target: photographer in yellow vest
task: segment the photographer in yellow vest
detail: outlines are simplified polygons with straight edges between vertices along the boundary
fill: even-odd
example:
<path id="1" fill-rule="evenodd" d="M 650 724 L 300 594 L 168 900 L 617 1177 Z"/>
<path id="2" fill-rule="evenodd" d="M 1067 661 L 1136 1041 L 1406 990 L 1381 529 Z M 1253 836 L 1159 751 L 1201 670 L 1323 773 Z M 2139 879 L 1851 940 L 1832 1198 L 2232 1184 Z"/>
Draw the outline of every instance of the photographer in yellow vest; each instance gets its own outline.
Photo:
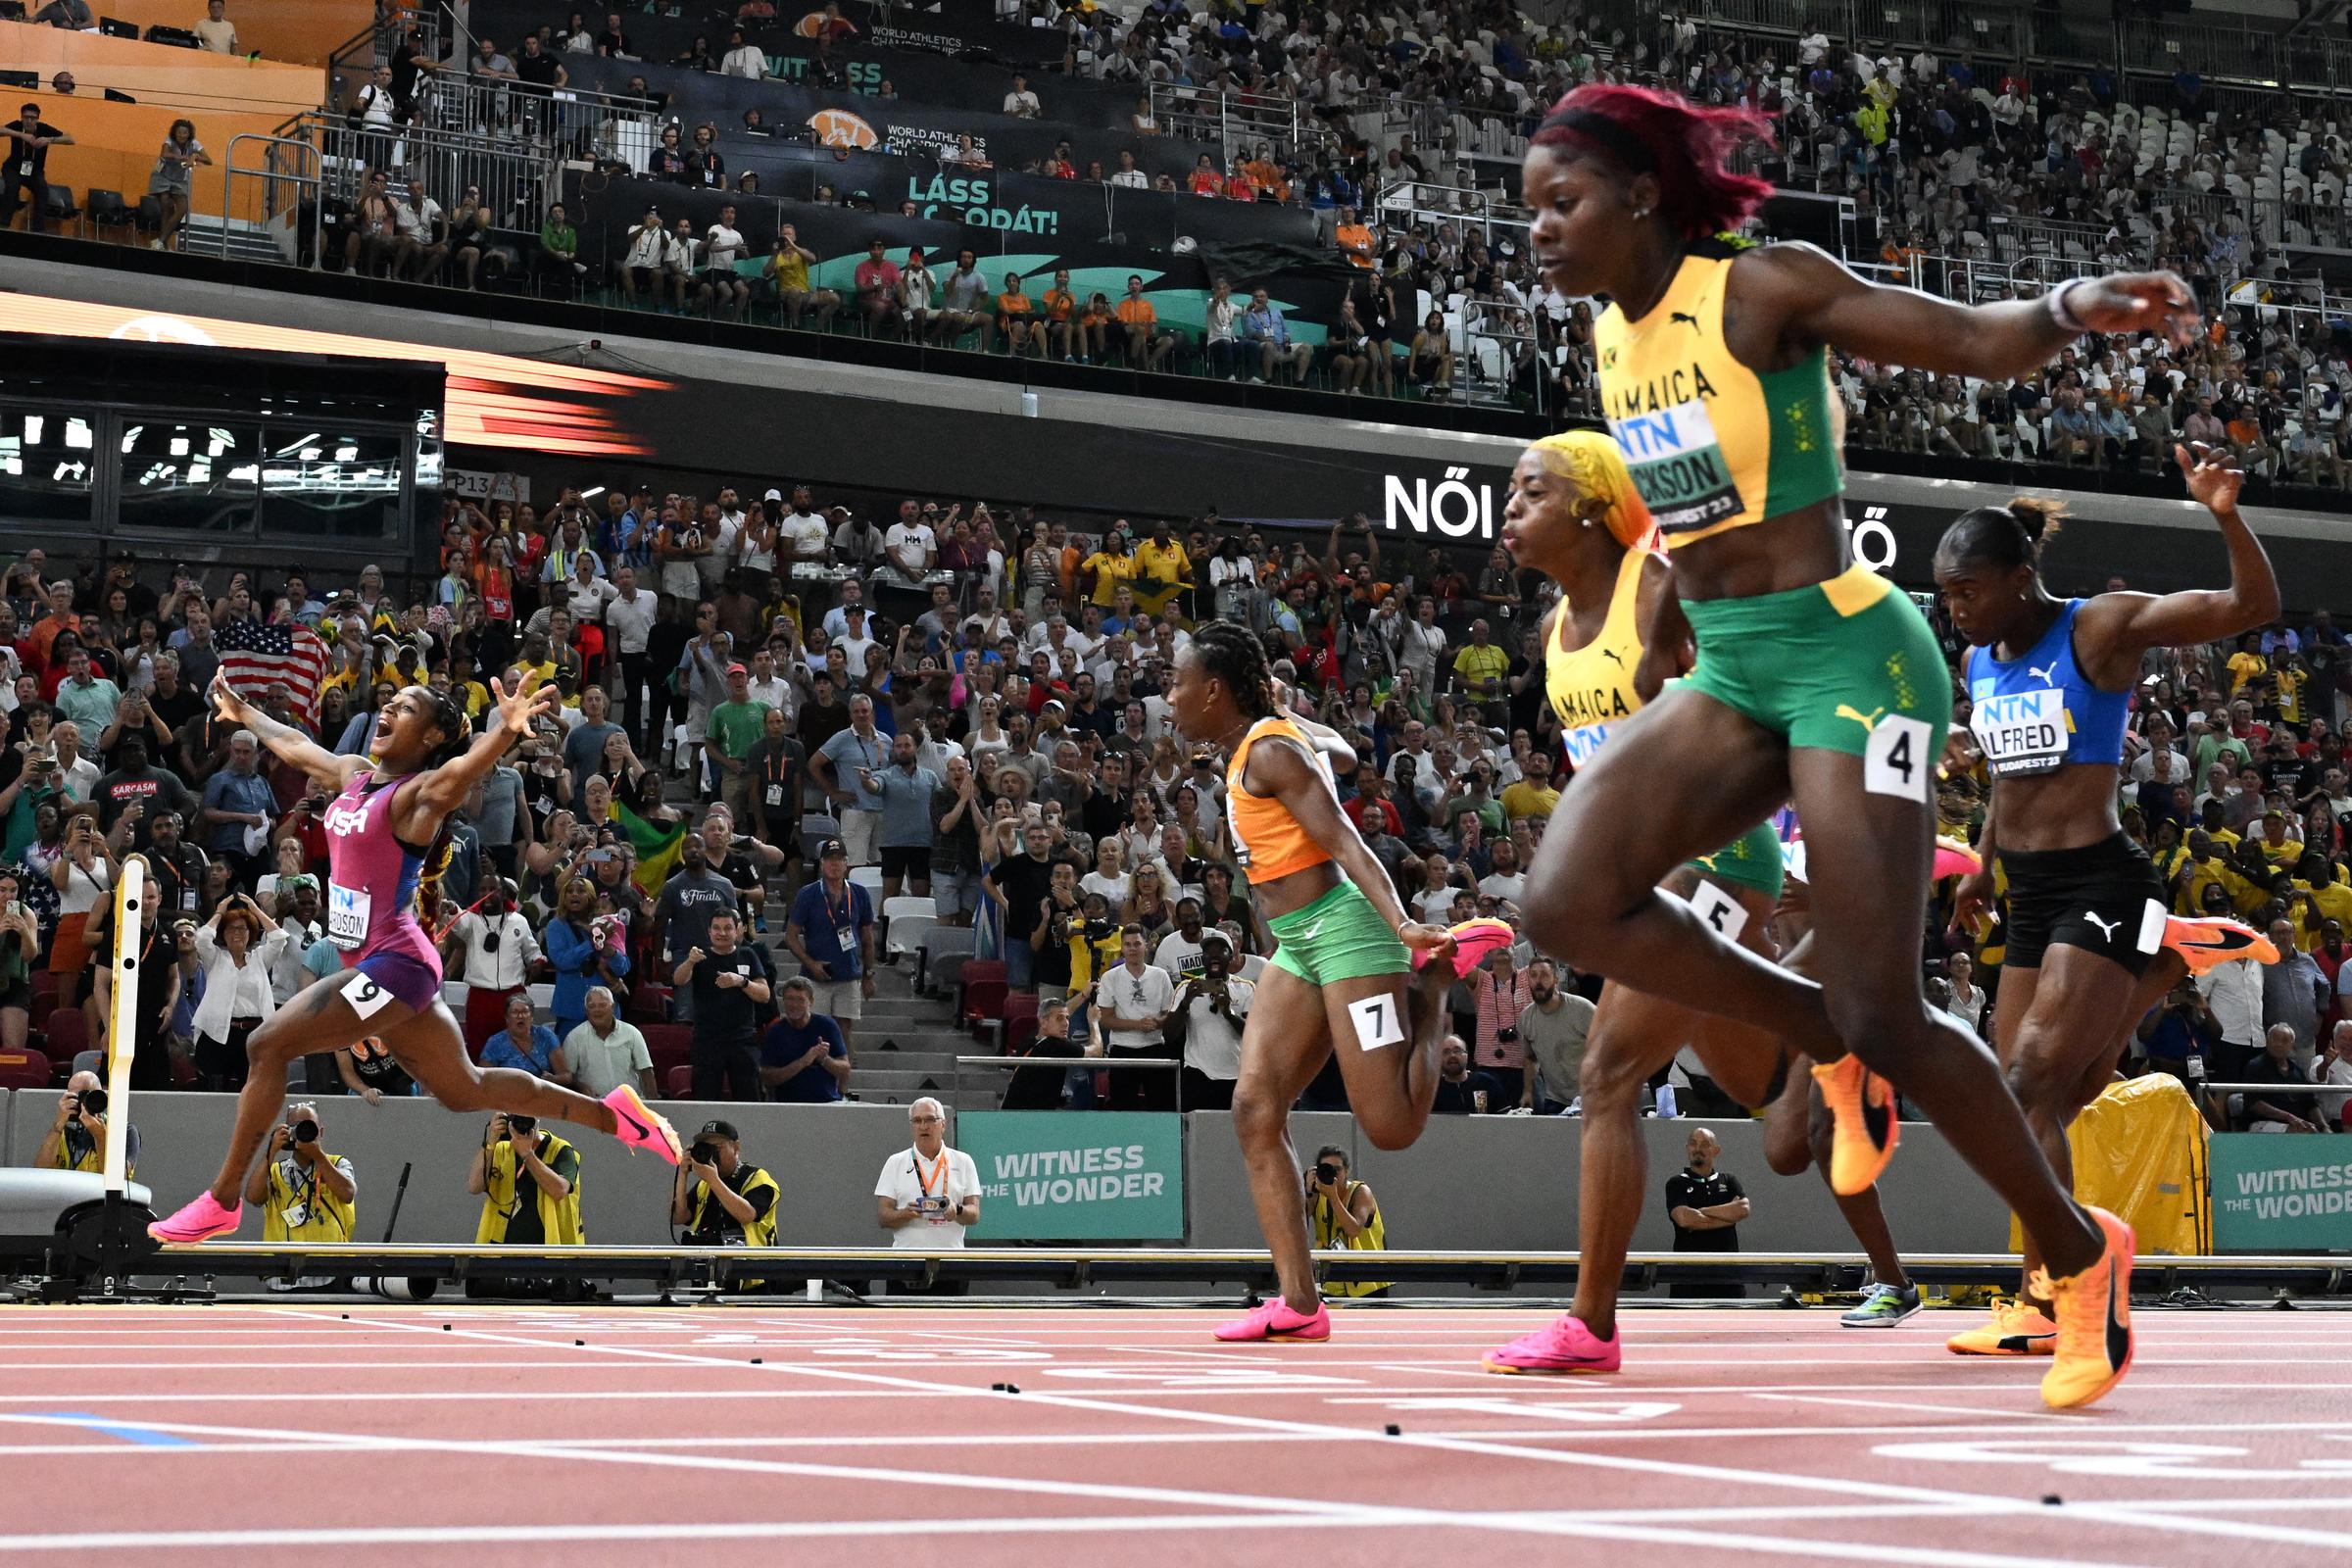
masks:
<path id="1" fill-rule="evenodd" d="M 1351 1179 L 1348 1153 L 1334 1145 L 1319 1150 L 1315 1166 L 1306 1173 L 1305 1202 L 1312 1246 L 1317 1250 L 1385 1250 L 1385 1222 L 1372 1190 L 1365 1183 Z M 1389 1283 L 1349 1282 L 1325 1284 L 1325 1295 L 1357 1298 L 1386 1294 Z"/>
<path id="2" fill-rule="evenodd" d="M 251 1174 L 244 1195 L 245 1201 L 259 1205 L 264 1214 L 264 1242 L 344 1242 L 352 1240 L 356 1214 L 356 1180 L 349 1160 L 324 1150 L 316 1103 L 297 1102 L 288 1107 L 284 1122 L 272 1131 L 264 1161 Z"/>
<path id="3" fill-rule="evenodd" d="M 567 1141 L 539 1127 L 530 1115 L 501 1113 L 492 1117 L 467 1175 L 467 1192 L 485 1197 L 477 1229 L 476 1244 L 525 1247 L 580 1245 L 584 1240 L 579 1198 L 579 1153 Z"/>
<path id="4" fill-rule="evenodd" d="M 102 1172 L 107 1125 L 107 1094 L 95 1072 L 83 1071 L 73 1074 L 60 1100 L 57 1112 L 32 1161 L 36 1168 L 93 1172 Z M 135 1124 L 127 1130 L 126 1154 L 127 1175 L 134 1175 L 141 1145 Z"/>
<path id="5" fill-rule="evenodd" d="M 671 1224 L 686 1227 L 680 1241 L 689 1246 L 725 1247 L 773 1247 L 780 1187 L 769 1173 L 742 1158 L 740 1134 L 732 1122 L 715 1118 L 704 1124 L 676 1172 L 671 1208 Z"/>

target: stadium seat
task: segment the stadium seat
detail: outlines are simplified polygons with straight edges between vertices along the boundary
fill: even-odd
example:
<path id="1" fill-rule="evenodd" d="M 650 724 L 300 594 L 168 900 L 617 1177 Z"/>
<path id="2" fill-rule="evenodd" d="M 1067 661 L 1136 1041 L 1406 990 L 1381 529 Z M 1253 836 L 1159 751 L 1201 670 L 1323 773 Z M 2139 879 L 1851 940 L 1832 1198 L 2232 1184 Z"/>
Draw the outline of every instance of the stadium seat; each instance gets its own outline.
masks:
<path id="1" fill-rule="evenodd" d="M 648 1050 L 658 1073 L 664 1071 L 668 1065 L 688 1061 L 693 1045 L 691 1027 L 681 1024 L 658 1023 L 639 1025 L 647 1041 Z"/>
<path id="2" fill-rule="evenodd" d="M 27 1049 L 20 1052 L 0 1052 L 0 1089 L 18 1089 L 36 1090 L 48 1087 L 50 1080 L 50 1059 L 39 1051 Z"/>
<path id="3" fill-rule="evenodd" d="M 648 982 L 632 989 L 625 1014 L 626 1020 L 641 1025 L 666 1026 L 671 988 Z"/>
<path id="4" fill-rule="evenodd" d="M 801 822 L 801 840 L 804 853 L 813 859 L 824 841 L 840 837 L 840 827 L 836 818 L 829 814 L 820 812 L 810 812 L 803 815 Z"/>
<path id="5" fill-rule="evenodd" d="M 929 897 L 903 896 L 885 901 L 881 913 L 887 929 L 888 955 L 892 959 L 919 949 L 926 935 L 937 922 L 936 903 Z"/>
<path id="6" fill-rule="evenodd" d="M 883 876 L 878 864 L 853 866 L 849 875 L 849 881 L 866 889 L 869 895 L 878 898 L 883 888 Z"/>
<path id="7" fill-rule="evenodd" d="M 968 1024 L 983 1016 L 992 1016 L 1001 1009 L 1008 989 L 1006 965 L 1001 960 L 971 959 L 966 962 L 962 971 L 958 1010 L 959 1019 Z"/>
<path id="8" fill-rule="evenodd" d="M 108 230 L 130 230 L 136 227 L 131 210 L 120 192 L 92 187 L 85 194 L 86 226 L 93 235 L 103 238 Z"/>
<path id="9" fill-rule="evenodd" d="M 42 1031 L 45 1049 L 50 1055 L 67 1060 L 89 1047 L 84 1015 L 78 1006 L 56 1008 L 45 1021 Z"/>
<path id="10" fill-rule="evenodd" d="M 82 215 L 72 188 L 64 184 L 52 183 L 46 187 L 45 213 L 48 219 L 59 224 L 78 221 Z"/>
<path id="11" fill-rule="evenodd" d="M 667 1097 L 672 1100 L 681 1100 L 689 1098 L 692 1092 L 692 1066 L 686 1063 L 678 1063 L 668 1068 L 662 1078 Z"/>
<path id="12" fill-rule="evenodd" d="M 955 983 L 944 969 L 946 961 L 954 957 L 969 957 L 976 950 L 976 930 L 969 926 L 934 925 L 923 933 L 915 981 L 917 991 L 930 990 Z"/>
<path id="13" fill-rule="evenodd" d="M 84 1072 L 103 1073 L 104 1053 L 94 1049 L 89 1049 L 76 1054 L 73 1058 L 70 1071 L 74 1074 Z"/>

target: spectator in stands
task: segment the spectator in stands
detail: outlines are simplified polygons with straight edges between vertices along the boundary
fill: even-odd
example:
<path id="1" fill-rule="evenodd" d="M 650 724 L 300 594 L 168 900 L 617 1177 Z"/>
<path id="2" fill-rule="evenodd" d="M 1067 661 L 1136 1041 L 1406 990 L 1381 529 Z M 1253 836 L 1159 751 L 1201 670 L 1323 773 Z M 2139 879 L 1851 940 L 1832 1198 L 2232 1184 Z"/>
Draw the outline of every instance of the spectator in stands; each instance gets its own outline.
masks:
<path id="1" fill-rule="evenodd" d="M 1302 384 L 1313 356 L 1311 347 L 1292 340 L 1287 321 L 1271 302 L 1265 287 L 1253 290 L 1249 308 L 1244 312 L 1240 325 L 1241 337 L 1255 360 L 1251 380 L 1254 385 L 1277 378 L 1277 371 L 1287 368 L 1294 381 Z"/>
<path id="2" fill-rule="evenodd" d="M 741 1158 L 741 1134 L 732 1122 L 714 1118 L 702 1125 L 674 1176 L 669 1222 L 683 1229 L 683 1244 L 704 1247 L 774 1247 L 780 1187 L 771 1174 Z M 757 1288 L 759 1282 L 743 1282 L 746 1288 Z"/>
<path id="3" fill-rule="evenodd" d="M 0 168 L 0 228 L 11 226 L 19 204 L 29 198 L 28 230 L 44 232 L 48 222 L 49 186 L 46 180 L 46 160 L 52 147 L 74 145 L 74 137 L 42 120 L 38 102 L 24 102 L 17 120 L 0 126 L 10 139 L 5 166 Z M 62 7 L 76 8 L 84 20 L 90 15 L 86 0 L 54 0 L 39 16 L 47 20 Z M 83 25 L 52 20 L 50 25 Z"/>
<path id="4" fill-rule="evenodd" d="M 563 298 L 569 299 L 588 270 L 578 257 L 578 235 L 562 201 L 550 204 L 539 237 L 539 248 L 534 258 L 534 270 L 544 285 L 553 286 Z"/>
<path id="5" fill-rule="evenodd" d="M 818 876 L 796 894 L 784 932 L 785 944 L 800 962 L 816 1011 L 837 1021 L 847 1042 L 854 1038 L 854 1023 L 862 1013 L 862 1001 L 874 994 L 874 912 L 865 888 L 849 880 L 849 856 L 841 841 L 831 840 L 819 848 Z"/>
<path id="6" fill-rule="evenodd" d="M 1002 113 L 1018 119 L 1035 120 L 1043 118 L 1042 106 L 1037 94 L 1029 88 L 1026 74 L 1015 73 L 1010 89 L 1004 96 Z"/>
<path id="7" fill-rule="evenodd" d="M 478 906 L 460 915 L 441 938 L 447 968 L 467 987 L 464 1021 L 466 1043 L 478 1053 L 492 1035 L 507 1025 L 510 1000 L 521 994 L 535 966 L 543 961 L 542 948 L 516 906 L 519 895 L 514 883 L 494 878 Z"/>
<path id="8" fill-rule="evenodd" d="M 581 1245 L 584 1237 L 579 1191 L 580 1159 L 577 1150 L 564 1139 L 540 1127 L 532 1116 L 503 1113 L 491 1117 L 467 1173 L 466 1191 L 484 1198 L 475 1240 L 477 1245 L 529 1247 Z"/>
<path id="9" fill-rule="evenodd" d="M 588 995 L 594 988 L 616 994 L 631 969 L 623 924 L 613 915 L 597 914 L 597 895 L 592 880 L 582 875 L 564 883 L 559 910 L 546 927 L 545 956 L 556 977 L 549 1007 L 558 1039 L 564 1038 L 588 1017 Z"/>
<path id="10" fill-rule="evenodd" d="M 719 66 L 719 74 L 753 80 L 769 79 L 764 52 L 748 41 L 745 30 L 739 26 L 731 29 L 728 38 L 729 46 Z"/>
<path id="11" fill-rule="evenodd" d="M 1200 933 L 1200 973 L 1185 982 L 1170 1010 L 1183 1018 L 1180 1108 L 1229 1110 L 1239 1071 L 1242 1030 L 1254 997 L 1254 986 L 1233 974 L 1234 941 L 1222 930 L 1211 928 Z M 1183 904 L 1197 911 L 1197 902 L 1187 899 Z"/>
<path id="12" fill-rule="evenodd" d="M 559 1031 L 548 1025 L 534 1023 L 534 1007 L 528 996 L 518 993 L 506 999 L 503 1028 L 484 1043 L 479 1058 L 483 1066 L 512 1068 L 565 1087 L 572 1086 L 575 1077 L 563 1051 Z"/>
<path id="13" fill-rule="evenodd" d="M 975 253 L 967 248 L 957 253 L 956 265 L 940 287 L 939 339 L 943 344 L 954 347 L 965 332 L 978 332 L 980 353 L 992 351 L 995 328 L 993 298 L 977 268 Z"/>
<path id="14" fill-rule="evenodd" d="M 891 743 L 890 766 L 878 771 L 874 784 L 880 803 L 876 837 L 882 872 L 885 904 L 899 896 L 903 886 L 916 898 L 931 896 L 931 856 L 939 831 L 930 807 L 943 785 L 939 775 L 918 763 L 915 736 L 902 731 Z"/>
<path id="15" fill-rule="evenodd" d="M 1484 1114 L 1499 1112 L 1503 1105 L 1502 1089 L 1488 1073 L 1471 1071 L 1469 1046 L 1457 1035 L 1447 1035 L 1441 1045 L 1440 1074 L 1432 1108 L 1434 1114 Z"/>
<path id="16" fill-rule="evenodd" d="M 873 700 L 861 693 L 849 701 L 850 726 L 829 738 L 809 759 L 811 771 L 835 808 L 842 827 L 842 841 L 852 864 L 876 864 L 876 842 L 882 805 L 879 780 L 890 746 L 875 725 Z"/>
<path id="17" fill-rule="evenodd" d="M 232 894 L 220 900 L 208 921 L 194 932 L 194 953 L 203 974 L 203 987 L 195 1014 L 196 1061 L 202 1088 L 232 1093 L 243 1088 L 247 1073 L 246 1040 L 276 1008 L 270 971 L 287 938 L 244 894 Z"/>
<path id="18" fill-rule="evenodd" d="M 783 981 L 779 989 L 779 1016 L 766 1030 L 760 1045 L 760 1073 L 769 1099 L 788 1103 L 829 1103 L 841 1101 L 853 1069 L 848 1043 L 837 1021 L 815 1010 L 813 987 L 807 978 L 796 976 Z"/>
<path id="19" fill-rule="evenodd" d="M 1063 1108 L 1067 1064 L 1100 1054 L 1100 1046 L 1082 1045 L 1071 1037 L 1071 1012 L 1069 1003 L 1060 999 L 1041 1000 L 1035 1038 L 1013 1054 L 1023 1058 L 1037 1058 L 1053 1065 L 1013 1069 L 1008 1074 L 1000 1108 L 1010 1110 L 1048 1110 Z"/>
<path id="20" fill-rule="evenodd" d="M 198 22 L 193 29 L 202 47 L 208 51 L 227 55 L 235 55 L 243 52 L 239 47 L 234 24 L 226 20 L 224 14 L 224 0 L 207 0 L 207 15 L 205 20 Z"/>
<path id="21" fill-rule="evenodd" d="M 674 985 L 692 988 L 694 1008 L 692 1057 L 695 1100 L 757 1100 L 762 1097 L 758 1068 L 758 1013 L 771 1000 L 772 970 L 764 948 L 740 943 L 742 924 L 732 908 L 714 913 L 710 922 L 710 950 L 693 947 L 672 973 Z"/>
<path id="22" fill-rule="evenodd" d="M 1449 396 L 1454 370 L 1453 349 L 1441 313 L 1432 311 L 1412 340 L 1408 353 L 1408 372 L 1423 396 L 1442 400 Z"/>
<path id="23" fill-rule="evenodd" d="M 1004 276 L 1004 288 L 995 301 L 997 330 L 1004 335 L 1008 354 L 1016 358 L 1024 353 L 1039 357 L 1044 354 L 1045 334 L 1037 321 L 1035 304 L 1025 292 L 1020 274 L 1016 271 L 1007 271 Z"/>
<path id="24" fill-rule="evenodd" d="M 938 279 L 930 270 L 920 247 L 908 247 L 906 261 L 897 273 L 897 302 L 905 332 L 910 341 L 930 342 L 937 331 Z"/>
<path id="25" fill-rule="evenodd" d="M 1544 1115 L 1557 1114 L 1579 1100 L 1581 1068 L 1595 1008 L 1591 1001 L 1561 989 L 1558 967 L 1550 959 L 1539 956 L 1526 969 L 1529 1003 L 1519 1013 L 1518 1030 L 1528 1064 L 1519 1099 L 1519 1106 Z"/>
<path id="26" fill-rule="evenodd" d="M 670 242 L 659 209 L 649 208 L 638 226 L 632 229 L 621 267 L 621 280 L 624 303 L 634 309 L 640 290 L 651 293 L 656 308 L 660 306 L 663 293 Z"/>
<path id="27" fill-rule="evenodd" d="M 94 31 L 97 27 L 96 18 L 87 0 L 51 0 L 32 15 L 34 24 L 70 30 Z"/>
<path id="28" fill-rule="evenodd" d="M 1132 367 L 1146 370 L 1157 370 L 1177 342 L 1177 333 L 1160 327 L 1154 305 L 1143 294 L 1143 280 L 1140 274 L 1132 274 L 1127 278 L 1126 292 L 1115 310 L 1115 318 L 1124 330 L 1127 356 Z"/>
<path id="29" fill-rule="evenodd" d="M 795 226 L 787 222 L 779 227 L 772 254 L 763 267 L 763 280 L 769 299 L 779 307 L 781 320 L 797 330 L 803 325 L 805 316 L 811 308 L 816 312 L 815 330 L 828 333 L 842 297 L 834 290 L 811 286 L 809 268 L 819 260 L 814 252 L 800 244 Z M 795 517 L 816 521 L 800 507 L 805 506 L 805 492 L 797 498 Z M 804 548 L 796 559 L 812 559 Z"/>
<path id="30" fill-rule="evenodd" d="M 174 120 L 161 147 L 149 182 L 147 193 L 158 199 L 161 220 L 159 237 L 149 242 L 152 249 L 172 249 L 192 205 L 192 170 L 198 166 L 210 167 L 213 161 L 197 139 L 193 122 L 183 118 Z M 214 11 L 218 15 L 220 0 L 214 0 Z"/>
<path id="31" fill-rule="evenodd" d="M 1122 932 L 1122 963 L 1098 980 L 1095 1006 L 1107 1039 L 1107 1058 L 1113 1062 L 1169 1059 L 1164 1026 L 1174 1007 L 1176 993 L 1171 975 L 1149 961 L 1150 936 L 1143 925 L 1131 923 Z M 1112 1071 L 1108 1104 L 1112 1109 L 1172 1110 L 1176 1105 L 1176 1074 L 1150 1067 Z"/>
<path id="32" fill-rule="evenodd" d="M 721 311 L 732 320 L 741 320 L 750 295 L 750 283 L 740 274 L 737 264 L 747 252 L 742 233 L 735 227 L 736 210 L 732 204 L 722 205 L 716 221 L 710 226 L 702 240 L 701 269 L 696 287 L 695 303 L 697 310 Z"/>
<path id="33" fill-rule="evenodd" d="M 980 835 L 985 807 L 972 766 L 961 752 L 954 752 L 947 758 L 945 778 L 932 797 L 930 808 L 936 833 L 931 855 L 931 894 L 942 925 L 970 926 L 984 895 L 981 874 Z"/>
<path id="34" fill-rule="evenodd" d="M 2233 1124 L 2241 1131 L 2260 1133 L 2321 1133 L 2329 1130 L 2313 1098 L 2300 1094 L 2266 1095 L 2259 1090 L 2247 1090 L 2238 1098 L 2240 1108 Z M 2310 1066 L 2295 1062 L 2296 1034 L 2292 1025 L 2277 1024 L 2266 1032 L 2264 1049 L 2242 1070 L 2242 1082 L 2263 1086 L 2299 1087 L 2314 1082 Z"/>
<path id="35" fill-rule="evenodd" d="M 624 1083 L 636 1088 L 647 1101 L 662 1098 L 646 1040 L 637 1026 L 618 1017 L 613 991 L 604 985 L 589 986 L 584 997 L 585 1019 L 562 1038 L 561 1052 L 572 1075 L 572 1086 L 585 1095 L 600 1099 Z"/>

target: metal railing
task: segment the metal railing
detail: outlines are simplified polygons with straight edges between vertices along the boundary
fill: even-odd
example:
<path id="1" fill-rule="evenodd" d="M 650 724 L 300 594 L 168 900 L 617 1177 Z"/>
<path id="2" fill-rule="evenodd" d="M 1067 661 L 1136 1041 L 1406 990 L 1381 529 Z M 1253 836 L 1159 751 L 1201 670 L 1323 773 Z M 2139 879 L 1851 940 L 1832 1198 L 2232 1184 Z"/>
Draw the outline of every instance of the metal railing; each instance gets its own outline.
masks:
<path id="1" fill-rule="evenodd" d="M 658 119 L 651 105 L 642 100 L 569 88 L 544 88 L 521 82 L 448 74 L 433 77 L 419 93 L 418 106 L 423 126 L 447 135 L 478 137 L 487 145 L 527 148 L 546 157 L 618 160 L 641 173 L 658 135 Z"/>
<path id="2" fill-rule="evenodd" d="M 357 205 L 368 171 L 379 169 L 401 183 L 420 187 L 450 212 L 468 187 L 476 188 L 495 227 L 535 233 L 543 223 L 549 204 L 561 199 L 561 160 L 550 143 L 505 142 L 473 133 L 371 125 L 350 126 L 337 118 L 316 115 L 305 118 L 305 136 L 318 149 L 319 211 L 331 200 Z"/>
<path id="3" fill-rule="evenodd" d="M 1227 159 L 1268 144 L 1281 156 L 1297 157 L 1304 141 L 1314 140 L 1302 130 L 1298 102 L 1293 99 L 1266 94 L 1226 93 L 1211 89 L 1155 81 L 1150 87 L 1151 106 L 1165 134 L 1199 144 L 1214 144 L 1222 149 Z"/>
<path id="4" fill-rule="evenodd" d="M 230 215 L 237 210 L 235 195 L 240 179 L 261 181 L 259 208 L 261 225 L 276 240 L 287 263 L 298 263 L 301 249 L 300 223 L 306 207 L 315 213 L 321 188 L 320 152 L 314 141 L 297 136 L 243 133 L 231 138 L 223 162 L 223 213 L 219 234 L 219 252 L 225 260 L 230 250 Z M 262 160 L 259 168 L 239 163 L 240 147 L 259 146 Z"/>

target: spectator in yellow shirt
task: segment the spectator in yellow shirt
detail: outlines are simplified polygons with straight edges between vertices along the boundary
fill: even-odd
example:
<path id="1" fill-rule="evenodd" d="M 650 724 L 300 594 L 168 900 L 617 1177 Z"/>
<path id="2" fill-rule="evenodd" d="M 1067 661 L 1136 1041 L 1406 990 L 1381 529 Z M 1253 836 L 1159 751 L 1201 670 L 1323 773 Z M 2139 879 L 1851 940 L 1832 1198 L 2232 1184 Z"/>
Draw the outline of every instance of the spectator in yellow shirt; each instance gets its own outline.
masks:
<path id="1" fill-rule="evenodd" d="M 1081 585 L 1092 579 L 1092 601 L 1107 612 L 1116 602 L 1117 590 L 1122 583 L 1132 582 L 1137 574 L 1137 562 L 1125 549 L 1127 524 L 1123 518 L 1115 521 L 1110 531 L 1104 534 L 1097 551 L 1083 560 L 1077 568 Z"/>
<path id="2" fill-rule="evenodd" d="M 1470 697 L 1483 705 L 1500 704 L 1504 696 L 1504 679 L 1509 669 L 1509 657 L 1505 651 L 1492 643 L 1490 622 L 1481 617 L 1472 624 L 1472 641 L 1457 653 L 1452 667 Z"/>
<path id="3" fill-rule="evenodd" d="M 1157 614 L 1173 597 L 1192 588 L 1193 565 L 1182 544 L 1173 539 L 1167 522 L 1163 518 L 1153 523 L 1151 537 L 1137 547 L 1132 560 L 1134 596 L 1145 613 Z"/>
<path id="4" fill-rule="evenodd" d="M 2270 664 L 2259 652 L 2259 636 L 2250 633 L 2241 639 L 2239 650 L 2226 662 L 2230 680 L 2230 696 L 2235 697 L 2250 678 L 2269 672 Z"/>
<path id="5" fill-rule="evenodd" d="M 1524 761 L 1522 776 L 1502 791 L 1500 801 L 1506 819 L 1515 821 L 1526 818 L 1547 818 L 1556 808 L 1561 792 L 1550 783 L 1551 763 L 1549 754 L 1540 750 L 1531 750 Z"/>

